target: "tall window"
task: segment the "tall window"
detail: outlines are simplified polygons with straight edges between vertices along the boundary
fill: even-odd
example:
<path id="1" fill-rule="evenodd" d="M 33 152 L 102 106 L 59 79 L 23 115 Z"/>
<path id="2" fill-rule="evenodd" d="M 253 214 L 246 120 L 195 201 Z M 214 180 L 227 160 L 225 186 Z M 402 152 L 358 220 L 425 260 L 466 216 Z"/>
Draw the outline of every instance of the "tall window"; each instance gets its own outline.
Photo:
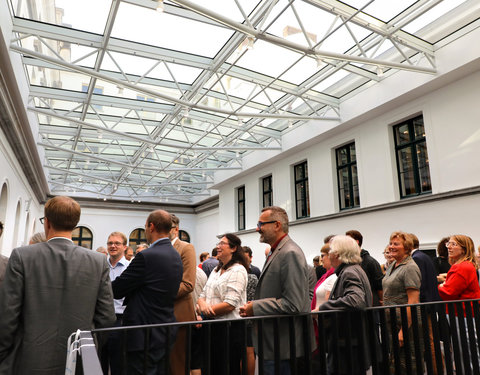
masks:
<path id="1" fill-rule="evenodd" d="M 338 188 L 339 202 L 341 210 L 360 206 L 358 181 L 356 157 L 355 143 L 351 143 L 336 149 L 336 158 L 337 172 Z"/>
<path id="2" fill-rule="evenodd" d="M 92 249 L 93 237 L 92 233 L 88 228 L 81 226 L 79 226 L 74 229 L 72 233 L 72 241 L 79 246 L 86 247 L 84 248 Z"/>
<path id="3" fill-rule="evenodd" d="M 308 175 L 307 162 L 305 162 L 298 164 L 294 166 L 294 177 L 295 189 L 296 211 L 296 215 L 297 219 L 307 217 L 310 215 L 309 198 L 308 179 Z"/>
<path id="4" fill-rule="evenodd" d="M 272 180 L 272 176 L 267 176 L 262 179 L 262 198 L 263 208 L 265 207 L 272 206 L 273 204 L 273 197 Z"/>
<path id="5" fill-rule="evenodd" d="M 244 230 L 245 228 L 245 187 L 243 186 L 238 188 L 237 189 L 237 220 L 238 230 Z"/>
<path id="6" fill-rule="evenodd" d="M 137 247 L 135 246 L 141 243 L 146 242 L 145 230 L 142 228 L 137 228 L 130 233 L 129 240 L 129 245 L 135 248 Z"/>
<path id="7" fill-rule="evenodd" d="M 395 140 L 396 156 L 401 198 L 418 195 L 431 192 L 432 189 L 431 184 L 429 168 L 429 162 L 426 144 L 423 116 L 421 115 L 393 127 Z"/>

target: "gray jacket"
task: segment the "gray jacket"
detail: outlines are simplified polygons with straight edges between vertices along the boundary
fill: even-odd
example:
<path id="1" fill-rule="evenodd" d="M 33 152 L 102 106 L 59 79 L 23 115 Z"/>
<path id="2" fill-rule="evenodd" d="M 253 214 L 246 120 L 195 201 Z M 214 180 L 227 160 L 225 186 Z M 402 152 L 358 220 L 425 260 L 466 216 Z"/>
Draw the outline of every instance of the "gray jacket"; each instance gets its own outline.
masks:
<path id="1" fill-rule="evenodd" d="M 277 247 L 264 266 L 258 282 L 253 303 L 254 316 L 271 315 L 279 315 L 305 313 L 310 312 L 309 283 L 309 272 L 304 254 L 298 245 L 288 235 L 280 241 Z M 265 360 L 274 360 L 274 329 L 272 320 L 266 320 L 263 325 L 263 351 Z M 280 359 L 286 359 L 290 358 L 289 335 L 288 322 L 281 320 L 279 329 Z M 295 318 L 295 335 L 296 357 L 303 355 L 304 347 L 302 318 Z M 310 339 L 313 351 L 314 339 L 313 333 Z M 255 344 L 258 354 L 258 337 L 255 337 Z M 309 325 L 312 319 L 307 316 Z"/>
<path id="2" fill-rule="evenodd" d="M 0 374 L 31 375 L 46 375 L 65 374 L 65 367 L 68 336 L 78 329 L 85 330 L 112 325 L 116 321 L 107 259 L 104 255 L 75 245 L 66 238 L 54 238 L 47 242 L 13 249 L 7 268 L 4 281 L 0 294 Z"/>

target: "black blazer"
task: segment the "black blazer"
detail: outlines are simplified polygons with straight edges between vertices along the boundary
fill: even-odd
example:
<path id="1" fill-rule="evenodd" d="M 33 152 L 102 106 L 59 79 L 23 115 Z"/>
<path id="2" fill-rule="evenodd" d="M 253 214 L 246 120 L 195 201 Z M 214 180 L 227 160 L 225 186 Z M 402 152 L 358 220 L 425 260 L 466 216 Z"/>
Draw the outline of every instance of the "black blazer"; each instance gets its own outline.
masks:
<path id="1" fill-rule="evenodd" d="M 124 303 L 126 307 L 123 317 L 123 326 L 155 324 L 175 322 L 174 309 L 174 303 L 182 277 L 183 269 L 181 258 L 168 239 L 162 239 L 154 245 L 137 254 L 125 271 L 111 283 L 115 299 L 126 297 Z M 144 350 L 144 340 L 145 330 L 128 331 L 128 351 Z M 150 348 L 161 348 L 166 344 L 165 329 L 154 329 L 151 333 Z M 174 343 L 171 336 L 170 343 Z M 173 329 L 172 336 L 176 333 Z"/>

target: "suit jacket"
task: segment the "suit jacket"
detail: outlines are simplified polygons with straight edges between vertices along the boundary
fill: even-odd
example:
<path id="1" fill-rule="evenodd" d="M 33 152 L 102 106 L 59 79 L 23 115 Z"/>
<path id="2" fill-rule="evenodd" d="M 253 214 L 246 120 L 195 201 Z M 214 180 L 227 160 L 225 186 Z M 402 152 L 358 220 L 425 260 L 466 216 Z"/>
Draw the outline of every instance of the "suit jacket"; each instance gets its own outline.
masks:
<path id="1" fill-rule="evenodd" d="M 0 255 L 0 289 L 3 282 L 7 266 L 8 262 L 8 258 L 2 255 Z"/>
<path id="2" fill-rule="evenodd" d="M 135 256 L 126 270 L 112 282 L 113 292 L 116 299 L 124 297 L 126 306 L 123 317 L 123 326 L 158 324 L 175 322 L 174 309 L 174 302 L 177 295 L 182 277 L 183 269 L 180 255 L 174 250 L 169 239 L 164 238 Z M 144 350 L 145 330 L 129 330 L 127 334 L 129 351 L 137 351 Z M 151 331 L 150 348 L 155 349 L 163 348 L 166 342 L 165 329 L 155 329 Z M 171 344 L 176 331 L 172 329 Z"/>
<path id="3" fill-rule="evenodd" d="M 41 374 L 65 374 L 67 343 L 68 336 L 78 329 L 83 330 L 111 326 L 115 321 L 115 316 L 107 260 L 104 255 L 75 245 L 69 240 L 62 238 L 54 238 L 47 242 L 14 249 L 11 255 L 0 296 L 0 374 L 30 375 Z"/>
<path id="4" fill-rule="evenodd" d="M 432 259 L 426 254 L 420 250 L 415 250 L 412 255 L 412 258 L 415 262 L 420 270 L 421 275 L 420 298 L 420 302 L 427 302 L 442 301 L 438 291 L 438 286 L 436 269 Z"/>
<path id="5" fill-rule="evenodd" d="M 294 314 L 310 312 L 309 287 L 309 272 L 304 254 L 300 248 L 288 235 L 282 239 L 273 253 L 265 264 L 259 279 L 255 293 L 255 299 L 253 303 L 254 316 L 269 315 Z M 263 347 L 265 360 L 274 360 L 274 334 L 272 321 L 266 320 L 263 326 Z M 296 350 L 297 357 L 303 355 L 304 349 L 302 318 L 294 318 Z M 290 358 L 289 330 L 285 328 L 280 328 L 279 335 L 280 343 L 280 356 L 281 360 Z M 314 338 L 312 329 L 311 342 L 313 351 Z M 258 353 L 258 337 L 255 338 L 255 345 Z"/>
<path id="6" fill-rule="evenodd" d="M 192 297 L 191 293 L 192 293 L 195 287 L 196 275 L 196 253 L 193 245 L 187 242 L 177 239 L 173 245 L 175 249 L 179 254 L 181 258 L 183 267 L 183 275 L 174 305 L 174 312 L 176 320 L 180 322 L 196 320 Z"/>

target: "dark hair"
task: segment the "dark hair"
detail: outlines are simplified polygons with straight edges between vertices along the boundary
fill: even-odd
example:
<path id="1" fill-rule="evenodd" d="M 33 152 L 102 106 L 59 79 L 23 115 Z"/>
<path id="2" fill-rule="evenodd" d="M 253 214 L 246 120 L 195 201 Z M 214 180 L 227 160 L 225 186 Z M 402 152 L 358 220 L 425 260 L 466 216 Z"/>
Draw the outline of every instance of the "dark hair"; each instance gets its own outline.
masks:
<path id="1" fill-rule="evenodd" d="M 46 202 L 44 209 L 44 215 L 48 220 L 53 229 L 61 231 L 72 231 L 77 225 L 79 221 L 81 213 L 80 205 L 73 199 L 67 196 L 57 196 L 50 199 Z"/>
<path id="2" fill-rule="evenodd" d="M 178 227 L 180 222 L 180 220 L 175 214 L 171 214 L 172 222 L 172 228 L 174 227 Z"/>
<path id="3" fill-rule="evenodd" d="M 361 248 L 363 241 L 363 237 L 361 233 L 359 231 L 355 230 L 349 230 L 344 234 L 352 238 L 357 241 L 358 241 L 358 244 Z"/>
<path id="4" fill-rule="evenodd" d="M 253 255 L 251 248 L 247 246 L 243 246 L 243 248 L 244 252 L 250 256 L 251 258 Z"/>
<path id="5" fill-rule="evenodd" d="M 212 257 L 216 257 L 218 253 L 217 250 L 216 246 L 215 248 L 212 249 Z"/>
<path id="6" fill-rule="evenodd" d="M 3 222 L 0 221 L 0 230 L 1 232 L 4 228 L 4 226 Z"/>
<path id="7" fill-rule="evenodd" d="M 210 254 L 207 252 L 202 252 L 199 257 L 200 261 L 201 262 L 203 262 L 206 258 L 207 260 L 207 256 Z"/>
<path id="8" fill-rule="evenodd" d="M 230 233 L 226 233 L 221 237 L 226 237 L 228 241 L 228 246 L 232 249 L 237 249 L 232 255 L 232 259 L 224 266 L 220 259 L 217 267 L 215 268 L 218 273 L 222 268 L 226 270 L 235 264 L 238 263 L 244 266 L 248 274 L 249 267 L 246 260 L 244 251 L 241 245 L 241 241 L 239 237 L 234 234 Z"/>
<path id="9" fill-rule="evenodd" d="M 447 250 L 446 244 L 449 240 L 450 237 L 443 237 L 437 245 L 437 252 L 440 257 L 448 258 L 448 248 Z"/>
<path id="10" fill-rule="evenodd" d="M 162 234 L 168 234 L 172 227 L 172 220 L 171 216 L 167 211 L 158 209 L 150 213 L 147 220 L 147 224 L 153 223 L 156 232 Z"/>
<path id="11" fill-rule="evenodd" d="M 324 244 L 325 244 L 329 243 L 332 238 L 335 237 L 335 234 L 331 234 L 327 236 L 324 239 Z"/>

